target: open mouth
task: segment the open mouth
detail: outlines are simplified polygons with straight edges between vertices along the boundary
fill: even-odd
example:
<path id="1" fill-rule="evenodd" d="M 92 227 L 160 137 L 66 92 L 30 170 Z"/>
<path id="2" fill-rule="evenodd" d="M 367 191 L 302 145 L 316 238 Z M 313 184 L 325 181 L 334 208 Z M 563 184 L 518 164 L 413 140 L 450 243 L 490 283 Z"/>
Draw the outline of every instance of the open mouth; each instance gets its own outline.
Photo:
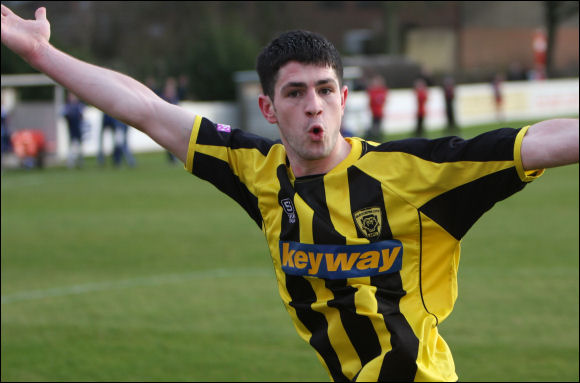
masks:
<path id="1" fill-rule="evenodd" d="M 309 129 L 309 134 L 311 138 L 312 139 L 317 141 L 322 139 L 324 132 L 323 128 L 320 126 L 314 126 Z"/>

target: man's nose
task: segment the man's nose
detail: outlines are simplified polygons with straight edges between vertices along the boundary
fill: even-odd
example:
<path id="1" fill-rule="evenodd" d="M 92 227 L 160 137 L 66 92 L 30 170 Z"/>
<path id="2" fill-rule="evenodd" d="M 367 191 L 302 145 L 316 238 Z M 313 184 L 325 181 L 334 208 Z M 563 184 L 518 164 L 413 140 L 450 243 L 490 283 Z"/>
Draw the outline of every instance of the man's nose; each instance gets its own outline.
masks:
<path id="1" fill-rule="evenodd" d="M 305 101 L 306 101 L 305 112 L 309 117 L 313 117 L 318 115 L 322 113 L 322 101 L 318 95 L 315 90 L 309 90 L 307 94 Z"/>

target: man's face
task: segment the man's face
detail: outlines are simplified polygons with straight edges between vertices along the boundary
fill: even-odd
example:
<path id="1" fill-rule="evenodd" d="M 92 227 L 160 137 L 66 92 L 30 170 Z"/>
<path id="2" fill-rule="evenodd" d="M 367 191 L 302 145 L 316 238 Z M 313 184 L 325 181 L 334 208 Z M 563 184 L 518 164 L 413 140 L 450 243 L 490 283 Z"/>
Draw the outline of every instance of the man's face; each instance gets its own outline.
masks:
<path id="1" fill-rule="evenodd" d="M 278 124 L 282 140 L 290 159 L 296 158 L 302 161 L 320 160 L 334 154 L 346 100 L 347 90 L 345 86 L 341 87 L 335 72 L 332 68 L 300 63 L 292 61 L 280 68 L 275 86 L 274 103 L 266 96 L 261 96 L 260 103 L 264 115 L 269 122 Z"/>

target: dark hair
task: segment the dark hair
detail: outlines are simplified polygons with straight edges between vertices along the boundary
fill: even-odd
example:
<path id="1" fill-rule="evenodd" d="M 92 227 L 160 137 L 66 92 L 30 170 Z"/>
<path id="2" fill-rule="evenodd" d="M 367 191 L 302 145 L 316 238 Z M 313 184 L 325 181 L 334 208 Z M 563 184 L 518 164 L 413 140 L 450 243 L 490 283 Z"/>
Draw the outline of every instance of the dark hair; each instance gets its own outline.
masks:
<path id="1" fill-rule="evenodd" d="M 291 61 L 296 61 L 301 63 L 318 65 L 323 66 L 329 66 L 333 68 L 341 86 L 343 81 L 343 67 L 340 55 L 332 43 L 322 36 L 312 32 L 301 30 L 287 31 L 273 40 L 262 50 L 258 57 L 256 66 L 263 92 L 273 100 L 274 94 L 274 88 L 279 69 L 287 63 Z"/>

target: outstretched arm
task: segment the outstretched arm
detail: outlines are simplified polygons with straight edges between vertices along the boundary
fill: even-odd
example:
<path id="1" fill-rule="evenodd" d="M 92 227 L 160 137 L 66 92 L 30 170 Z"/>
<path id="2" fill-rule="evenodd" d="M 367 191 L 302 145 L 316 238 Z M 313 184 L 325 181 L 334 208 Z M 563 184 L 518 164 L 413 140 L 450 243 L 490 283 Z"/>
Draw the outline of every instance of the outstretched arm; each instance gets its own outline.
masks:
<path id="1" fill-rule="evenodd" d="M 554 167 L 576 163 L 579 161 L 579 119 L 553 119 L 539 122 L 530 126 L 523 139 L 521 151 L 522 163 L 525 170 L 531 170 Z"/>
<path id="2" fill-rule="evenodd" d="M 1 33 L 2 43 L 21 57 L 36 69 L 44 73 L 88 103 L 93 105 L 108 114 L 144 132 L 185 163 L 190 134 L 194 119 L 194 115 L 184 109 L 166 102 L 160 98 L 146 86 L 125 75 L 81 61 L 55 48 L 49 43 L 50 33 L 50 25 L 46 17 L 46 8 L 39 8 L 35 14 L 35 20 L 24 20 L 1 4 Z"/>

